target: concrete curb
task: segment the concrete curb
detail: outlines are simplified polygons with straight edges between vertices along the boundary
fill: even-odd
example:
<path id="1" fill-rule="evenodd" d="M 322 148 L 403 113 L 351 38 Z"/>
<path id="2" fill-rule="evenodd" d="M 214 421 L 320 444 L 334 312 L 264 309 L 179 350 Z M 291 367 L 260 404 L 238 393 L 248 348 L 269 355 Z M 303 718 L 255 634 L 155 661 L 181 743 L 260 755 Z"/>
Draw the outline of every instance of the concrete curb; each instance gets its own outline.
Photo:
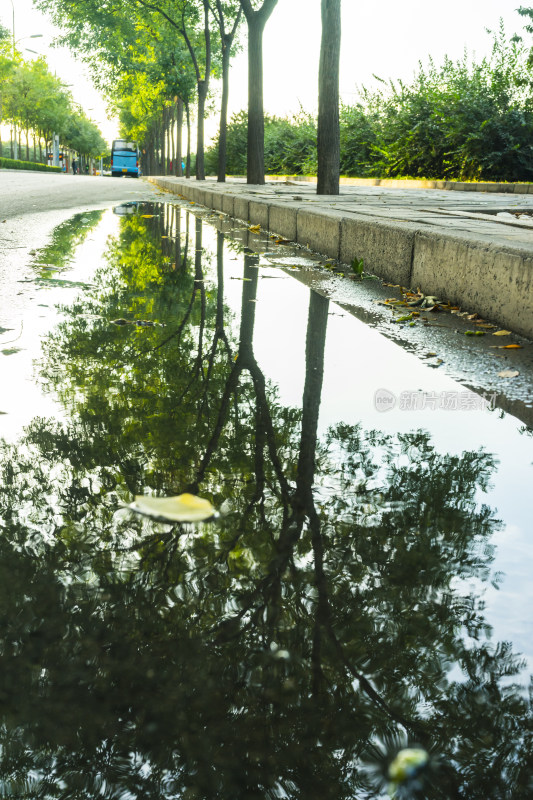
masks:
<path id="1" fill-rule="evenodd" d="M 365 270 L 395 284 L 420 290 L 464 308 L 528 338 L 533 338 L 533 246 L 527 242 L 492 241 L 484 235 L 423 222 L 390 219 L 355 212 L 347 214 L 340 209 L 309 206 L 292 198 L 262 199 L 253 188 L 243 184 L 202 184 L 179 178 L 154 177 L 147 180 L 188 200 L 225 213 L 288 239 L 347 265 L 351 264 L 354 258 L 363 260 Z"/>

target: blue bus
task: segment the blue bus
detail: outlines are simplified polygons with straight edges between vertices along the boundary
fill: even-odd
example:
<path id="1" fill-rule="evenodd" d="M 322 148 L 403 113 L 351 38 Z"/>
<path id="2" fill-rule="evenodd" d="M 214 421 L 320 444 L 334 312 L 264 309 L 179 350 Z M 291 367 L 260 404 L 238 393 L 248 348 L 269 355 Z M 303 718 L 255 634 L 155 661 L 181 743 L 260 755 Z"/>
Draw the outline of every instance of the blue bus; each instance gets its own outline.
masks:
<path id="1" fill-rule="evenodd" d="M 134 177 L 138 177 L 140 173 L 139 158 L 139 151 L 137 142 L 120 139 L 112 141 L 111 158 L 111 172 L 112 176 L 130 175 Z"/>

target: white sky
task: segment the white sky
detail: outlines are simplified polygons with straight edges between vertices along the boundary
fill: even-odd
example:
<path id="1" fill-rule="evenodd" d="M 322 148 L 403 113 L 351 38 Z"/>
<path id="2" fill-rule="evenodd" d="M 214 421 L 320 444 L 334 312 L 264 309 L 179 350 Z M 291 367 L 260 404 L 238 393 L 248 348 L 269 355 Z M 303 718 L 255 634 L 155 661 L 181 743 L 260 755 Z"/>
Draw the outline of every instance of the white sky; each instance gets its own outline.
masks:
<path id="1" fill-rule="evenodd" d="M 446 4 L 425 0 L 382 0 L 378 3 L 343 0 L 343 36 L 341 66 L 341 93 L 344 101 L 354 100 L 356 85 L 372 85 L 374 73 L 383 78 L 410 78 L 420 61 L 425 62 L 430 54 L 438 64 L 446 53 L 453 58 L 460 58 L 465 48 L 481 57 L 490 50 L 490 38 L 485 31 L 486 27 L 494 29 L 502 16 L 508 33 L 523 32 L 524 20 L 515 12 L 520 4 L 528 5 L 527 0 L 447 0 Z M 265 109 L 270 113 L 283 115 L 298 111 L 300 104 L 308 111 L 316 111 L 316 102 L 320 40 L 320 0 L 280 0 L 265 29 L 264 48 L 264 89 Z M 15 32 L 17 40 L 40 32 L 44 38 L 20 41 L 19 48 L 28 47 L 46 55 L 50 66 L 71 88 L 75 101 L 81 104 L 109 140 L 117 134 L 116 122 L 109 119 L 102 99 L 91 86 L 86 68 L 66 51 L 50 47 L 55 31 L 47 18 L 33 7 L 32 0 L 13 0 L 15 11 Z M 234 60 L 230 93 L 230 111 L 237 111 L 247 106 L 247 55 L 243 53 Z M 12 0 L 0 0 L 0 21 L 7 29 L 12 27 Z M 207 126 L 209 136 L 216 131 L 215 117 Z M 525 41 L 533 43 L 533 38 L 525 33 Z"/>

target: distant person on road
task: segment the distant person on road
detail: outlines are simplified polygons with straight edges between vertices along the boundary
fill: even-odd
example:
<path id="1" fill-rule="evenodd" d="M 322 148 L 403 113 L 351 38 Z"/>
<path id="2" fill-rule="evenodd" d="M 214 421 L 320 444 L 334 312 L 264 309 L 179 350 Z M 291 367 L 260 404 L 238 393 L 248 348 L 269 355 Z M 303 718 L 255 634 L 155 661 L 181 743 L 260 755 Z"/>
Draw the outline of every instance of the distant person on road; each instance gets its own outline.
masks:
<path id="1" fill-rule="evenodd" d="M 74 175 L 78 173 L 78 163 L 76 159 L 73 159 L 72 162 L 72 170 Z"/>

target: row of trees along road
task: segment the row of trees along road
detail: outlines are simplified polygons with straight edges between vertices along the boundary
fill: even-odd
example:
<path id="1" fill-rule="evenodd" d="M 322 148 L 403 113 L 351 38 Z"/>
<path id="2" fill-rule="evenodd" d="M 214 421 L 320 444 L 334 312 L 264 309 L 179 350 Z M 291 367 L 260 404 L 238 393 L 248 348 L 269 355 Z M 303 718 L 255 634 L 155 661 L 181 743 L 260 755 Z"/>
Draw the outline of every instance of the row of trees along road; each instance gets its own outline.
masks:
<path id="1" fill-rule="evenodd" d="M 174 174 L 182 175 L 182 153 L 181 126 L 184 115 L 187 123 L 186 176 L 191 173 L 190 135 L 191 113 L 195 104 L 197 123 L 196 179 L 205 180 L 204 141 L 204 120 L 209 100 L 210 78 L 222 79 L 222 98 L 220 112 L 218 179 L 224 182 L 226 171 L 226 138 L 230 58 L 242 45 L 245 27 L 247 32 L 249 77 L 247 179 L 252 184 L 264 184 L 264 129 L 262 55 L 263 32 L 278 0 L 105 0 L 37 0 L 38 7 L 49 13 L 64 32 L 61 40 L 89 64 L 96 84 L 108 97 L 119 113 L 122 135 L 139 140 L 143 145 L 145 171 L 153 174 L 166 169 L 171 160 Z M 341 28 L 340 21 L 341 0 L 321 0 L 323 33 L 320 65 L 318 142 L 319 154 L 319 191 L 336 195 L 339 185 L 339 143 L 338 72 Z"/>
<path id="2" fill-rule="evenodd" d="M 19 137 L 25 132 L 26 160 L 43 162 L 43 143 L 45 148 L 51 142 L 53 131 L 59 135 L 61 143 L 87 157 L 98 157 L 107 151 L 107 146 L 96 125 L 89 120 L 84 113 L 74 107 L 72 98 L 59 78 L 52 74 L 43 58 L 25 62 L 13 45 L 9 31 L 0 26 L 0 122 L 4 121 L 17 127 Z M 30 137 L 33 141 L 30 155 Z M 0 157 L 3 150 L 0 141 Z"/>
<path id="3" fill-rule="evenodd" d="M 508 37 L 503 27 L 491 33 L 492 47 L 490 54 L 481 59 L 466 54 L 456 62 L 446 57 L 440 65 L 431 62 L 419 68 L 409 83 L 398 81 L 384 82 L 372 91 L 361 88 L 355 103 L 340 106 L 340 158 L 341 174 L 360 178 L 430 178 L 456 180 L 533 181 L 533 100 L 530 52 L 526 43 L 516 36 Z M 265 174 L 317 175 L 317 121 L 314 115 L 301 111 L 289 118 L 265 117 Z M 227 138 L 228 173 L 242 175 L 246 169 L 247 114 L 243 111 L 233 116 L 228 125 Z M 206 152 L 206 169 L 212 174 L 216 168 L 217 140 Z"/>

